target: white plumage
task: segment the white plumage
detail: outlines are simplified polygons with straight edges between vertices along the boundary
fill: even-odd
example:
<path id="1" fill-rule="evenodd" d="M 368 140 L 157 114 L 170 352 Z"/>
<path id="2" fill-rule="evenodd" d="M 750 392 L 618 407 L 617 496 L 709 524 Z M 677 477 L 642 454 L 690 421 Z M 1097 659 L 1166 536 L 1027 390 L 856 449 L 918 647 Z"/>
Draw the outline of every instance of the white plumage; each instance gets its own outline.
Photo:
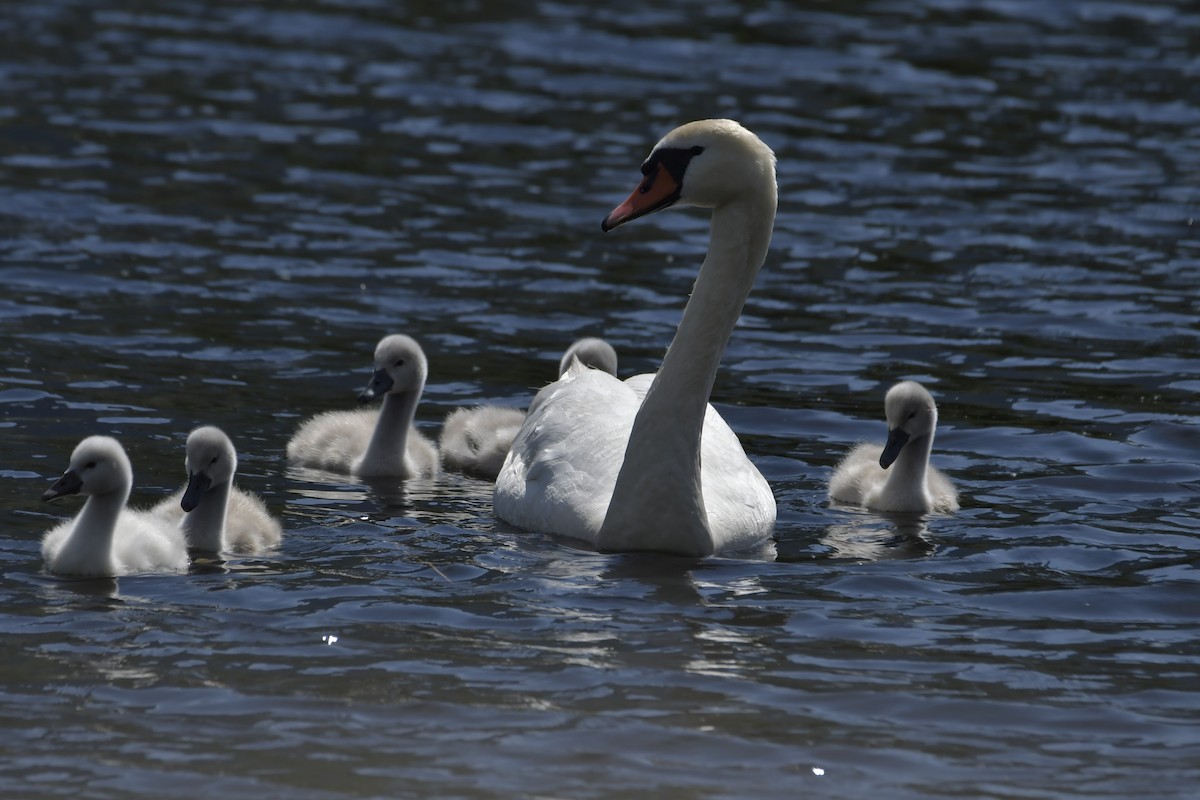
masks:
<path id="1" fill-rule="evenodd" d="M 951 482 L 929 463 L 938 416 L 935 402 L 927 390 L 917 382 L 905 381 L 892 386 L 885 398 L 885 411 L 889 432 L 886 445 L 860 444 L 854 447 L 837 466 L 829 484 L 829 496 L 831 500 L 881 511 L 906 512 L 952 512 L 959 508 L 957 492 Z"/>
<path id="2" fill-rule="evenodd" d="M 303 422 L 287 445 L 287 459 L 295 465 L 367 477 L 394 477 L 404 479 L 434 476 L 440 469 L 437 449 L 413 427 L 412 423 L 428 372 L 426 357 L 418 344 L 408 336 L 396 334 L 383 338 L 376 346 L 372 381 L 359 397 L 364 402 L 383 394 L 383 403 L 379 410 L 334 411 L 321 413 Z"/>
<path id="3" fill-rule="evenodd" d="M 75 517 L 56 526 L 45 535 L 41 546 L 46 569 L 55 574 L 76 577 L 108 577 L 147 572 L 181 572 L 189 566 L 187 550 L 181 532 L 149 512 L 128 508 L 126 504 L 132 488 L 132 470 L 128 457 L 118 441 L 110 437 L 92 436 L 83 440 L 73 451 L 68 469 L 43 495 L 44 500 L 77 493 L 88 496 L 84 506 Z"/>
<path id="4" fill-rule="evenodd" d="M 624 383 L 600 371 L 572 368 L 536 396 L 497 480 L 493 501 L 496 516 L 522 528 L 552 532 L 582 540 L 604 550 L 653 550 L 700 556 L 746 548 L 767 538 L 772 532 L 777 508 L 769 486 L 745 454 L 735 434 L 707 403 L 723 351 L 769 246 L 776 208 L 775 159 L 771 150 L 749 131 L 731 120 L 706 120 L 678 127 L 657 144 L 642 168 L 645 178 L 631 196 L 604 220 L 604 230 L 678 202 L 713 209 L 710 247 L 674 339 L 656 376 L 635 376 Z"/>

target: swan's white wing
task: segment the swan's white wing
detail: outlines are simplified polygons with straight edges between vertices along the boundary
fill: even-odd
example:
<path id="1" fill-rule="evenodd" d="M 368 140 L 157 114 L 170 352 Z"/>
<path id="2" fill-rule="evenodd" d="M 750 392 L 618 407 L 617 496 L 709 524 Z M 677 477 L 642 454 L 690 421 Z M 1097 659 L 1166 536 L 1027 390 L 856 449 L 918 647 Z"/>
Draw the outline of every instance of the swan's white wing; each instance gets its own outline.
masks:
<path id="1" fill-rule="evenodd" d="M 573 370 L 537 394 L 495 485 L 494 508 L 499 518 L 526 529 L 552 532 L 596 543 L 625 453 L 633 420 L 655 375 L 641 373 L 622 382 L 597 370 Z M 705 415 L 701 453 L 701 478 L 707 515 L 717 550 L 735 551 L 757 543 L 771 534 L 777 510 L 770 486 L 746 456 L 738 437 L 710 404 Z"/>
<path id="2" fill-rule="evenodd" d="M 769 484 L 747 456 L 737 436 L 711 404 L 707 408 L 704 422 L 701 447 L 701 482 L 705 506 L 715 551 L 739 551 L 760 543 L 772 534 L 777 512 L 775 500 Z"/>
<path id="3" fill-rule="evenodd" d="M 776 505 L 770 486 L 746 455 L 738 437 L 713 406 L 708 404 L 704 420 L 701 450 L 701 480 L 706 512 L 716 551 L 737 551 L 759 543 L 772 533 L 776 516 Z M 628 378 L 625 383 L 642 401 L 656 376 L 650 372 Z"/>
<path id="4" fill-rule="evenodd" d="M 527 530 L 551 532 L 595 543 L 609 503 L 641 397 L 627 385 L 605 372 L 580 367 L 570 369 L 561 379 L 543 388 L 534 399 L 497 480 L 493 503 L 497 517 Z"/>

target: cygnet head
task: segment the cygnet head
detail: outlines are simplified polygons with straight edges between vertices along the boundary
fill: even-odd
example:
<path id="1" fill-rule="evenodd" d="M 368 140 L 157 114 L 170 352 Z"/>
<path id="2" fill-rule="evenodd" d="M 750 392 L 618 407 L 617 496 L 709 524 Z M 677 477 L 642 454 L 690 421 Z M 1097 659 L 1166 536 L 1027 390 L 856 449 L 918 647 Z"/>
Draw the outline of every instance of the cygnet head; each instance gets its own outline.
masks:
<path id="1" fill-rule="evenodd" d="M 896 460 L 904 446 L 910 441 L 933 435 L 937 425 L 937 411 L 933 396 L 920 384 L 913 381 L 903 381 L 893 386 L 887 393 L 885 399 L 885 412 L 889 430 L 888 438 L 880 458 L 880 466 L 886 469 Z"/>
<path id="2" fill-rule="evenodd" d="M 194 510 L 200 503 L 205 493 L 214 486 L 229 485 L 237 469 L 237 455 L 232 443 L 226 434 L 217 427 L 205 426 L 192 431 L 187 439 L 185 464 L 188 476 L 188 483 L 181 500 L 181 507 L 186 513 Z"/>
<path id="3" fill-rule="evenodd" d="M 659 141 L 642 165 L 643 179 L 633 193 L 602 222 L 602 230 L 608 231 L 626 222 L 678 203 L 715 209 L 737 197 L 770 189 L 772 204 L 775 199 L 775 154 L 756 135 L 735 121 L 726 119 L 713 119 L 691 122 L 676 128 Z"/>
<path id="4" fill-rule="evenodd" d="M 602 339 L 594 337 L 586 337 L 575 341 L 566 351 L 560 361 L 558 375 L 564 374 L 570 366 L 573 360 L 577 360 L 586 367 L 597 369 L 612 375 L 616 375 L 618 362 L 616 352 L 610 344 Z"/>
<path id="5" fill-rule="evenodd" d="M 417 342 L 409 336 L 397 334 L 384 337 L 376 347 L 374 358 L 374 373 L 369 384 L 359 396 L 359 402 L 365 402 L 386 394 L 400 394 L 423 391 L 427 376 L 428 368 L 426 357 Z"/>
<path id="6" fill-rule="evenodd" d="M 90 496 L 121 492 L 128 494 L 132 481 L 132 470 L 130 462 L 121 444 L 114 438 L 103 436 L 92 436 L 83 440 L 74 450 L 67 470 L 42 496 L 42 500 L 50 500 L 64 495 L 81 494 Z"/>

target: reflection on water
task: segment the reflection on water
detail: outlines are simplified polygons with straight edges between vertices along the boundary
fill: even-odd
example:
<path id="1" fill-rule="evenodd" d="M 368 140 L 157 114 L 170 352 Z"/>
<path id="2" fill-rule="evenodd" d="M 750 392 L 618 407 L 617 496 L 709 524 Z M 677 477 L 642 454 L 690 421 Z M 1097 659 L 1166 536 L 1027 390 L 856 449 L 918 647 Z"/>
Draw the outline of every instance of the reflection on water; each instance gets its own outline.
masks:
<path id="1" fill-rule="evenodd" d="M 827 548 L 831 557 L 870 561 L 894 558 L 919 558 L 931 554 L 936 546 L 930 539 L 924 517 L 919 514 L 880 514 L 880 518 L 869 518 L 864 514 L 862 519 L 828 525 L 820 538 L 821 544 Z"/>
<path id="2" fill-rule="evenodd" d="M 1200 775 L 1195 597 L 1200 510 L 1198 325 L 1200 116 L 1193 85 L 1200 14 L 1171 3 L 707 3 L 655 0 L 610 11 L 587 3 L 150 2 L 111 10 L 75 0 L 9 4 L 0 18 L 0 271 L 0 429 L 0 628 L 7 646 L 0 692 L 3 796 L 194 796 L 193 785 L 232 798 L 465 797 L 1123 797 L 1192 795 Z M 678 122 L 717 114 L 740 118 L 779 155 L 780 205 L 774 244 L 722 363 L 713 399 L 775 489 L 780 517 L 771 551 L 704 560 L 599 553 L 493 521 L 490 484 L 453 474 L 401 485 L 289 470 L 282 455 L 297 421 L 356 394 L 364 357 L 383 334 L 403 331 L 423 343 L 431 371 L 415 424 L 431 436 L 452 408 L 486 402 L 523 407 L 574 338 L 604 335 L 630 374 L 657 368 L 704 253 L 704 213 L 661 213 L 640 229 L 603 235 L 598 222 L 625 194 L 650 146 Z M 198 424 L 220 424 L 239 446 L 239 486 L 261 494 L 287 530 L 277 553 L 198 564 L 186 575 L 64 582 L 41 574 L 40 535 L 65 514 L 38 501 L 80 438 L 98 432 L 120 437 L 135 467 L 134 505 L 148 506 L 178 488 L 185 435 Z M 836 460 L 878 426 L 878 397 L 901 377 L 923 381 L 939 399 L 938 463 L 963 493 L 960 513 L 912 520 L 828 506 L 824 488 Z"/>

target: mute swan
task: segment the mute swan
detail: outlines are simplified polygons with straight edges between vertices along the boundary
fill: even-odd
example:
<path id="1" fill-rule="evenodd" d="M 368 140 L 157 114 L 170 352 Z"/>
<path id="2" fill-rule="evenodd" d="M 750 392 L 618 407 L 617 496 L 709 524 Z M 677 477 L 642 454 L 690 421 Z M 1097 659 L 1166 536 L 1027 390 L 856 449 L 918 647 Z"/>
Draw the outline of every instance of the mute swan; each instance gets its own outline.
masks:
<path id="1" fill-rule="evenodd" d="M 188 567 L 188 556 L 182 534 L 147 512 L 128 508 L 126 504 L 132 488 L 132 469 L 125 451 L 117 440 L 103 436 L 92 436 L 83 440 L 73 451 L 67 471 L 42 495 L 45 501 L 69 494 L 84 494 L 88 498 L 80 512 L 72 519 L 59 524 L 44 535 L 42 553 L 47 570 L 56 574 L 79 577 L 109 577 L 144 572 L 180 572 Z"/>
<path id="2" fill-rule="evenodd" d="M 853 448 L 837 466 L 829 484 L 830 500 L 859 505 L 881 511 L 904 512 L 953 512 L 959 508 L 956 490 L 948 479 L 929 463 L 938 416 L 935 402 L 927 390 L 917 382 L 905 381 L 893 386 L 885 396 L 885 411 L 889 432 L 886 445 L 860 444 Z"/>
<path id="3" fill-rule="evenodd" d="M 378 410 L 334 411 L 322 413 L 304 421 L 287 445 L 287 458 L 295 465 L 351 474 L 363 477 L 393 477 L 402 479 L 431 477 L 439 472 L 439 458 L 436 448 L 411 425 L 426 380 L 428 369 L 426 358 L 417 342 L 406 335 L 396 334 L 382 338 L 375 349 L 373 378 L 359 397 L 361 403 L 383 394 L 382 408 Z"/>
<path id="4" fill-rule="evenodd" d="M 524 410 L 495 406 L 454 409 L 445 419 L 439 445 L 445 467 L 494 481 L 502 466 L 513 441 L 525 417 Z M 589 337 L 575 341 L 563 355 L 559 364 L 560 377 L 574 362 L 616 375 L 617 357 L 615 350 L 603 339 Z"/>
<path id="5" fill-rule="evenodd" d="M 186 486 L 155 506 L 151 511 L 180 529 L 190 550 L 208 553 L 231 552 L 256 553 L 271 549 L 281 542 L 282 528 L 259 497 L 232 485 L 237 466 L 237 454 L 228 436 L 218 427 L 206 426 L 194 429 L 187 438 L 185 466 L 189 478 Z"/>
<path id="6" fill-rule="evenodd" d="M 650 550 L 697 556 L 742 549 L 771 536 L 777 509 L 769 485 L 746 456 L 735 434 L 707 402 L 726 343 L 765 257 L 773 227 L 777 198 L 774 154 L 757 136 L 731 120 L 705 120 L 682 125 L 660 140 L 642 166 L 642 183 L 601 223 L 604 231 L 678 202 L 712 209 L 710 246 L 673 341 L 646 392 L 647 376 L 635 376 L 624 383 L 600 371 L 573 369 L 537 394 L 495 485 L 493 501 L 496 516 L 519 527 L 573 537 L 606 551 Z"/>

